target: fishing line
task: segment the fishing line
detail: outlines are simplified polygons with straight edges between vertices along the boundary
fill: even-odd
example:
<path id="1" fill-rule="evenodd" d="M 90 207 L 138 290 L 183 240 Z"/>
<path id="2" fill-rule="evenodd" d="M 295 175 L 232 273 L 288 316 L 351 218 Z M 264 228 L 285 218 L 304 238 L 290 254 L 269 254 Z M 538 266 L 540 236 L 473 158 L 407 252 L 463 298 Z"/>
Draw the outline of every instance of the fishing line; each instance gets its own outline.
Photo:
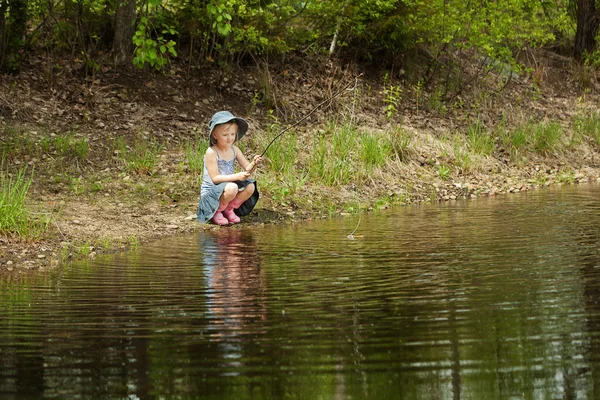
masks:
<path id="1" fill-rule="evenodd" d="M 262 157 L 266 154 L 271 145 L 284 134 L 301 123 L 303 121 L 324 105 L 337 97 L 347 89 L 353 83 L 354 83 L 354 89 L 353 87 L 354 94 L 351 117 L 350 119 L 351 123 L 353 122 L 356 99 L 356 89 L 358 85 L 358 78 L 364 74 L 361 73 L 355 77 L 354 82 L 352 81 L 347 84 L 341 89 L 311 109 L 308 113 L 291 125 L 287 127 L 277 134 L 267 145 L 260 155 Z M 358 222 L 354 230 L 346 237 L 350 239 L 355 239 L 354 233 L 358 230 L 361 220 L 360 202 L 358 200 L 358 211 L 359 217 Z M 258 167 L 254 164 L 250 172 L 252 172 Z"/>
<path id="2" fill-rule="evenodd" d="M 361 220 L 361 212 L 360 201 L 358 200 L 357 189 L 356 185 L 354 185 L 354 190 L 355 200 L 357 201 L 358 205 L 358 214 L 359 216 L 357 224 L 353 231 L 348 235 L 347 236 L 348 239 L 354 240 L 355 238 L 354 233 L 358 230 Z M 356 102 L 357 94 L 356 88 L 358 87 L 358 78 L 360 75 L 356 77 L 355 81 L 355 85 L 353 90 L 354 92 L 352 107 L 352 112 L 350 118 L 350 123 L 352 124 L 354 118 L 354 114 Z"/>
<path id="3" fill-rule="evenodd" d="M 347 237 L 349 239 L 355 239 L 354 233 L 358 230 L 361 220 L 361 216 L 360 203 L 358 203 L 359 207 L 358 210 L 358 214 L 359 216 L 357 224 L 355 228 Z"/>
<path id="4" fill-rule="evenodd" d="M 353 83 L 350 82 L 341 89 L 317 105 L 301 118 L 291 125 L 284 129 L 275 136 L 269 143 L 260 155 L 261 157 L 264 156 L 272 144 L 280 137 L 285 133 L 295 127 L 324 105 L 340 95 L 342 93 Z M 363 74 L 361 73 L 356 77 L 355 81 Z"/>

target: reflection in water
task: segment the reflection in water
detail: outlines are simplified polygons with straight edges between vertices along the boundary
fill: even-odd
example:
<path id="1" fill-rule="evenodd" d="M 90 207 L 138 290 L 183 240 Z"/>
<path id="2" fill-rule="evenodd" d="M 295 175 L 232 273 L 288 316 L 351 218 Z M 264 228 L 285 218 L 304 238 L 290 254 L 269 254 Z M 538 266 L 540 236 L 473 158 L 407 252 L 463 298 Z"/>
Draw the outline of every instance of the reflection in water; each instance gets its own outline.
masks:
<path id="1" fill-rule="evenodd" d="M 243 345 L 248 342 L 250 336 L 262 333 L 260 328 L 253 330 L 252 326 L 260 326 L 266 317 L 263 282 L 261 272 L 259 256 L 250 231 L 237 229 L 224 229 L 199 235 L 199 253 L 203 255 L 207 294 L 207 306 L 210 324 L 207 330 L 210 334 L 211 340 L 219 343 L 224 357 L 228 361 L 225 365 L 233 367 L 242 367 Z M 237 375 L 236 369 L 225 374 L 230 375 Z"/>
<path id="2" fill-rule="evenodd" d="M 351 218 L 283 226 L 227 228 L 165 240 L 131 254 L 67 266 L 42 277 L 22 277 L 0 282 L 0 398 L 111 398 L 278 399 L 282 398 L 331 399 L 587 399 L 600 398 L 600 243 L 600 187 L 592 186 L 534 192 L 502 198 L 405 208 L 363 216 L 356 241 L 345 238 L 358 222 Z"/>

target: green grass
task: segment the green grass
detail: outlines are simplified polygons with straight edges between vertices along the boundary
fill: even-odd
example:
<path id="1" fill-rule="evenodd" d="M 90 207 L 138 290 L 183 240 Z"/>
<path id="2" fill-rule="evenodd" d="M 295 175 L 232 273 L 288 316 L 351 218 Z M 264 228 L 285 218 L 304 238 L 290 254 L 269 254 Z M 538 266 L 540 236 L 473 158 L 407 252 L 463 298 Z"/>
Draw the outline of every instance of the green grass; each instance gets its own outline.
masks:
<path id="1" fill-rule="evenodd" d="M 391 152 L 391 146 L 388 139 L 369 132 L 364 132 L 361 137 L 361 157 L 367 173 L 371 173 L 374 169 L 385 165 Z"/>
<path id="2" fill-rule="evenodd" d="M 446 165 L 442 164 L 438 166 L 438 173 L 441 179 L 446 180 L 448 180 L 450 177 L 450 168 Z"/>
<path id="3" fill-rule="evenodd" d="M 396 127 L 394 131 L 390 134 L 389 142 L 390 148 L 391 153 L 401 161 L 405 161 L 410 151 L 410 148 L 413 137 L 406 131 L 401 128 Z"/>
<path id="4" fill-rule="evenodd" d="M 565 133 L 561 125 L 557 122 L 550 121 L 552 122 L 541 122 L 533 125 L 533 131 L 532 146 L 535 151 L 542 154 L 547 154 L 556 150 L 560 147 L 562 140 L 565 135 Z"/>
<path id="5" fill-rule="evenodd" d="M 0 171 L 0 233 L 13 234 L 23 238 L 36 238 L 45 232 L 49 223 L 49 218 L 38 220 L 32 218 L 26 204 L 27 193 L 33 180 L 32 176 L 28 175 L 26 167 L 19 169 L 15 174 L 11 175 L 3 167 Z"/>
<path id="6" fill-rule="evenodd" d="M 259 171 L 264 171 L 266 175 L 262 183 L 267 192 L 269 192 L 273 201 L 285 207 L 289 206 L 295 195 L 305 186 L 307 179 L 307 172 L 297 167 L 300 151 L 298 147 L 298 138 L 295 132 L 289 131 L 274 142 L 270 147 L 265 155 L 268 161 L 268 165 L 259 167 Z M 263 149 L 278 132 L 272 132 L 267 137 L 267 141 L 259 147 Z"/>
<path id="7" fill-rule="evenodd" d="M 24 154 L 35 154 L 35 143 L 33 139 L 26 136 L 24 132 L 14 127 L 3 126 L 0 136 L 0 156 L 4 159 L 15 157 Z"/>
<path id="8" fill-rule="evenodd" d="M 127 239 L 127 245 L 133 250 L 137 250 L 139 246 L 140 242 L 138 238 L 133 234 L 131 234 Z"/>
<path id="9" fill-rule="evenodd" d="M 143 175 L 152 175 L 156 166 L 158 163 L 158 155 L 162 150 L 162 146 L 155 142 L 144 140 L 136 140 L 132 147 L 128 146 L 122 137 L 118 137 L 116 140 L 116 147 L 118 152 L 118 156 L 126 170 L 132 173 Z"/>
<path id="10" fill-rule="evenodd" d="M 335 125 L 330 125 L 323 135 L 313 137 L 313 150 L 308 161 L 308 173 L 309 177 L 327 186 L 344 185 L 354 180 L 356 175 L 356 165 L 357 161 L 356 151 L 359 140 L 359 135 L 355 126 L 345 125 L 339 128 Z"/>
<path id="11" fill-rule="evenodd" d="M 291 175 L 298 158 L 299 150 L 297 145 L 298 141 L 297 134 L 292 131 L 288 131 L 272 143 L 265 155 L 269 162 L 268 167 L 269 170 L 281 175 Z M 266 143 L 261 148 L 261 152 L 275 136 L 279 132 L 269 132 Z"/>
<path id="12" fill-rule="evenodd" d="M 269 196 L 273 201 L 275 203 L 284 207 L 290 206 L 293 202 L 298 203 L 309 199 L 302 196 L 297 196 L 305 186 L 307 179 L 305 175 L 294 174 L 280 175 L 270 172 L 260 177 L 261 191 Z"/>
<path id="13" fill-rule="evenodd" d="M 519 125 L 513 129 L 504 131 L 501 137 L 502 144 L 509 152 L 514 160 L 521 154 L 531 152 L 547 155 L 560 149 L 563 144 L 563 140 L 566 135 L 562 126 L 557 122 L 538 122 L 528 121 Z"/>
<path id="14" fill-rule="evenodd" d="M 564 171 L 560 173 L 558 173 L 556 178 L 557 182 L 559 182 L 565 184 L 572 184 L 576 182 L 575 173 L 574 171 Z"/>
<path id="15" fill-rule="evenodd" d="M 40 148 L 43 152 L 61 157 L 71 157 L 81 159 L 85 159 L 89 152 L 89 143 L 83 138 L 77 138 L 74 133 L 71 132 L 63 135 L 42 136 L 39 143 Z"/>
<path id="16" fill-rule="evenodd" d="M 201 174 L 203 172 L 204 164 L 204 157 L 206 150 L 208 147 L 208 139 L 204 138 L 196 138 L 185 143 L 185 151 L 186 163 L 190 172 L 199 173 Z"/>
<path id="17" fill-rule="evenodd" d="M 455 164 L 462 172 L 467 172 L 471 170 L 473 163 L 470 152 L 469 152 L 465 143 L 463 143 L 461 136 L 457 135 L 454 139 L 453 148 Z"/>
<path id="18" fill-rule="evenodd" d="M 517 159 L 522 152 L 527 149 L 528 137 L 528 130 L 527 125 L 521 125 L 512 129 L 508 129 L 502 130 L 501 135 L 501 141 L 503 146 L 508 152 L 513 160 Z"/>
<path id="19" fill-rule="evenodd" d="M 583 113 L 576 116 L 573 121 L 573 125 L 575 133 L 578 136 L 589 137 L 595 142 L 596 146 L 600 147 L 600 114 L 596 112 L 586 112 L 588 113 Z"/>
<path id="20" fill-rule="evenodd" d="M 43 135 L 38 138 L 27 132 L 14 127 L 3 127 L 3 135 L 0 133 L 0 152 L 5 159 L 16 157 L 23 155 L 38 156 L 42 154 L 46 154 L 55 157 L 73 158 L 82 160 L 88 157 L 90 148 L 89 144 L 85 138 L 78 138 L 74 132 L 56 135 Z"/>
<path id="21" fill-rule="evenodd" d="M 100 179 L 100 178 L 88 175 L 86 177 L 80 176 L 74 176 L 67 172 L 54 175 L 50 180 L 55 184 L 65 186 L 69 191 L 78 196 L 90 193 L 96 193 L 102 191 L 105 186 L 105 180 Z"/>
<path id="22" fill-rule="evenodd" d="M 482 155 L 489 156 L 493 153 L 495 145 L 493 136 L 489 134 L 486 130 L 484 125 L 480 121 L 476 121 L 476 122 L 468 127 L 467 134 L 467 142 L 470 149 L 474 152 Z"/>

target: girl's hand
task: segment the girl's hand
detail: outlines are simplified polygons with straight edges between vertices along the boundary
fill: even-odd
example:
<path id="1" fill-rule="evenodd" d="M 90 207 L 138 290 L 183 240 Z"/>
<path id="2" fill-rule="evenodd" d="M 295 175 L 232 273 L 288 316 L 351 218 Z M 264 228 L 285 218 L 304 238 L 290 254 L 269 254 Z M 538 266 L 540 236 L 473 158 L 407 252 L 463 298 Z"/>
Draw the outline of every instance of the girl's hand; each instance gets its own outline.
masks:
<path id="1" fill-rule="evenodd" d="M 252 162 L 248 164 L 247 168 L 246 166 L 246 171 L 250 173 L 254 172 L 254 171 L 261 162 L 262 162 L 263 158 L 259 155 L 255 155 Z"/>
<path id="2" fill-rule="evenodd" d="M 237 179 L 234 180 L 237 180 L 244 181 L 250 177 L 250 172 L 246 171 L 243 171 L 236 174 L 235 174 Z"/>

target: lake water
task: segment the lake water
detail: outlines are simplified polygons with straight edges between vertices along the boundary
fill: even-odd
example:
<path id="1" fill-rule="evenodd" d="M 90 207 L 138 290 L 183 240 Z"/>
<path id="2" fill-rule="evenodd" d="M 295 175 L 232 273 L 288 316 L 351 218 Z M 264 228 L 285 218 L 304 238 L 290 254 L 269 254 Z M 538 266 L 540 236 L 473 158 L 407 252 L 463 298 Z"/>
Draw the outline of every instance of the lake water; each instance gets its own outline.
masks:
<path id="1" fill-rule="evenodd" d="M 0 278 L 0 398 L 9 399 L 465 399 L 600 399 L 600 186 L 580 185 L 460 202 L 405 207 L 357 216 L 280 226 L 226 228 L 183 237 L 174 237 L 140 248 L 134 253 L 75 263 L 39 276 Z M 359 225 L 353 241 L 347 237 Z"/>

